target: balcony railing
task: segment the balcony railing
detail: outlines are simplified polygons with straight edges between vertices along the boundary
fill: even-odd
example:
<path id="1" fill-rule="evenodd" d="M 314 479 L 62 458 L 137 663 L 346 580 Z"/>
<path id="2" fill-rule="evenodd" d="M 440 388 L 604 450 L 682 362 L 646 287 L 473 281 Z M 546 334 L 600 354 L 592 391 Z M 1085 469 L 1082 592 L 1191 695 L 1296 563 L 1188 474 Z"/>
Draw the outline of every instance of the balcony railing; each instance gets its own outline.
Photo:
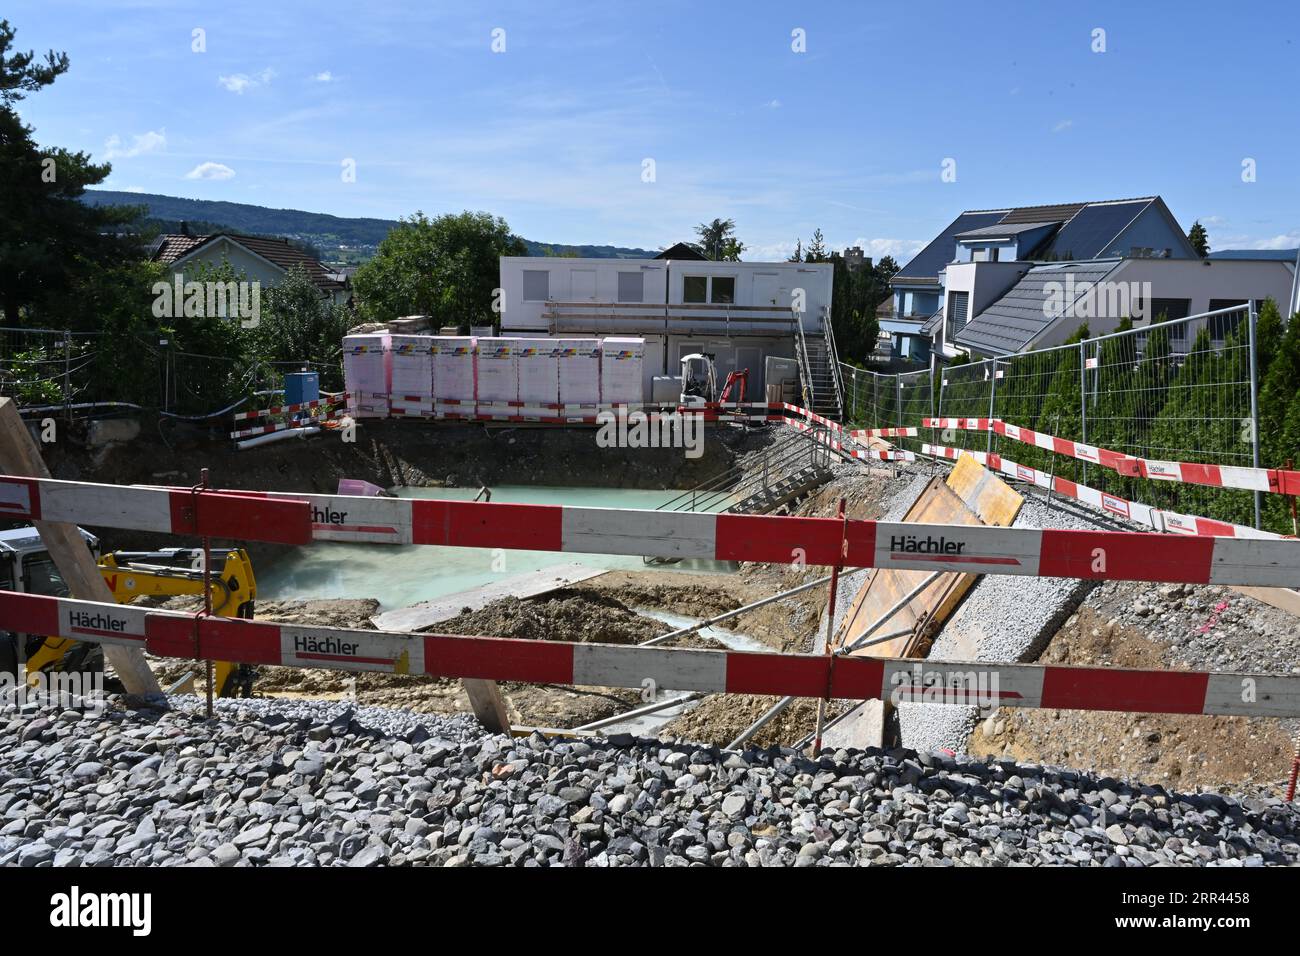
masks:
<path id="1" fill-rule="evenodd" d="M 793 331 L 795 322 L 802 316 L 804 331 L 817 333 L 821 331 L 820 318 L 797 312 L 788 307 L 690 303 L 672 304 L 652 303 L 574 302 L 547 301 L 542 316 L 548 323 L 551 334 L 585 332 L 618 333 L 642 333 L 784 335 Z"/>

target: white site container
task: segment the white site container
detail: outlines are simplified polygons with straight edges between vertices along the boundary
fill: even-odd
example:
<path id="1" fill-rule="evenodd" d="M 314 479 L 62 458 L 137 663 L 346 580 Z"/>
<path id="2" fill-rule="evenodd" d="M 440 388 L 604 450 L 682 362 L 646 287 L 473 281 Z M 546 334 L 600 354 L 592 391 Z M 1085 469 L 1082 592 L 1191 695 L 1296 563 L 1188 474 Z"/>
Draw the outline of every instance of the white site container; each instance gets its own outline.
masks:
<path id="1" fill-rule="evenodd" d="M 601 343 L 599 339 L 592 338 L 553 339 L 557 347 L 557 358 L 560 404 L 566 406 L 586 404 L 594 405 L 600 402 Z"/>
<path id="2" fill-rule="evenodd" d="M 388 399 L 391 389 L 391 357 L 389 342 L 390 336 L 386 333 L 365 334 L 345 336 L 343 340 L 343 357 L 345 389 L 350 395 L 349 406 L 350 413 L 359 417 L 385 417 L 388 413 Z"/>
<path id="3" fill-rule="evenodd" d="M 432 347 L 433 337 L 428 335 L 391 334 L 389 347 L 391 366 L 391 392 L 395 400 L 402 397 L 431 403 L 434 393 L 434 377 Z"/>
<path id="4" fill-rule="evenodd" d="M 433 336 L 431 346 L 433 363 L 434 397 L 437 402 L 447 401 L 472 404 L 475 399 L 475 338 L 467 336 Z"/>
<path id="5" fill-rule="evenodd" d="M 608 337 L 602 340 L 601 357 L 601 404 L 641 404 L 644 400 L 643 372 L 645 355 L 645 338 L 619 337 Z"/>

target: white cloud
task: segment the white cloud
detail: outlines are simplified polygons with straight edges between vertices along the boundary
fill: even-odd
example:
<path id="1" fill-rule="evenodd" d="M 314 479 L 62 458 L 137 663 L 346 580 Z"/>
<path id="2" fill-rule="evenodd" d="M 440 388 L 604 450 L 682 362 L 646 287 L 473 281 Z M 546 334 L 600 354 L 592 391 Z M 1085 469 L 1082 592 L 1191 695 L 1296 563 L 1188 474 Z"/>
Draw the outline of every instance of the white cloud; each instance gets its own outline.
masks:
<path id="1" fill-rule="evenodd" d="M 330 83 L 333 79 L 332 72 L 327 70 L 316 73 L 312 78 L 315 82 Z"/>
<path id="2" fill-rule="evenodd" d="M 861 247 L 866 255 L 877 261 L 887 255 L 891 256 L 901 265 L 905 264 L 928 243 L 922 240 L 892 239 L 872 239 L 858 238 L 851 244 Z"/>
<path id="3" fill-rule="evenodd" d="M 219 84 L 227 90 L 236 94 L 241 95 L 250 90 L 269 84 L 276 74 L 270 67 L 254 74 L 239 73 L 227 75 L 219 75 L 218 80 Z"/>
<path id="4" fill-rule="evenodd" d="M 770 109 L 779 109 L 782 105 L 780 99 L 773 99 L 768 101 L 764 105 L 764 107 Z"/>
<path id="5" fill-rule="evenodd" d="M 1069 129 L 1073 126 L 1073 119 L 1065 119 L 1056 123 L 1052 129 L 1052 133 L 1059 133 Z"/>
<path id="6" fill-rule="evenodd" d="M 756 262 L 775 262 L 787 260 L 794 252 L 796 243 L 791 241 L 759 245 L 746 248 L 742 257 L 745 261 Z"/>
<path id="7" fill-rule="evenodd" d="M 1247 248 L 1263 250 L 1291 249 L 1300 247 L 1300 230 L 1287 233 L 1264 239 L 1254 240 L 1247 244 Z"/>
<path id="8" fill-rule="evenodd" d="M 204 162 L 186 174 L 185 178 L 193 180 L 229 180 L 235 176 L 235 170 L 223 164 L 214 162 Z"/>
<path id="9" fill-rule="evenodd" d="M 106 140 L 104 157 L 107 161 L 122 158 L 132 158 L 164 148 L 166 144 L 165 128 L 161 128 L 157 131 L 149 131 L 145 133 L 133 135 L 130 146 L 125 145 L 119 135 L 113 134 Z"/>

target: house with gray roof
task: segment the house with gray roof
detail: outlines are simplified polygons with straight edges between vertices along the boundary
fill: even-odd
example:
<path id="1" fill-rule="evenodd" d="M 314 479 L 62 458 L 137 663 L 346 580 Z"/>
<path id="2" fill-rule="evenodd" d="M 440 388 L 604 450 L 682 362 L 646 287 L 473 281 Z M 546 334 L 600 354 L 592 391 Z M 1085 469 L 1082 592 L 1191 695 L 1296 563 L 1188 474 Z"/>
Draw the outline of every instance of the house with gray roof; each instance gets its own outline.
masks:
<path id="1" fill-rule="evenodd" d="M 952 346 L 978 357 L 994 357 L 1061 345 L 1083 324 L 1093 336 L 1112 331 L 1127 317 L 1135 326 L 1199 315 L 1249 303 L 1256 311 L 1267 297 L 1285 309 L 1294 295 L 1297 273 L 1294 259 L 1233 257 L 1182 259 L 1139 256 L 1036 263 L 963 263 L 948 267 L 948 294 L 976 304 L 975 314 L 953 334 Z M 1212 341 L 1220 344 L 1242 316 L 1238 313 L 1170 327 L 1170 345 L 1174 352 L 1185 351 L 1208 322 Z"/>
<path id="2" fill-rule="evenodd" d="M 964 211 L 890 280 L 896 317 L 921 320 L 922 328 L 933 336 L 935 353 L 951 358 L 964 349 L 956 340 L 963 327 L 1017 283 L 1038 263 L 1127 258 L 1195 260 L 1199 258 L 1175 218 L 1159 195 L 1129 199 Z M 978 265 L 955 289 L 949 278 L 955 266 Z"/>

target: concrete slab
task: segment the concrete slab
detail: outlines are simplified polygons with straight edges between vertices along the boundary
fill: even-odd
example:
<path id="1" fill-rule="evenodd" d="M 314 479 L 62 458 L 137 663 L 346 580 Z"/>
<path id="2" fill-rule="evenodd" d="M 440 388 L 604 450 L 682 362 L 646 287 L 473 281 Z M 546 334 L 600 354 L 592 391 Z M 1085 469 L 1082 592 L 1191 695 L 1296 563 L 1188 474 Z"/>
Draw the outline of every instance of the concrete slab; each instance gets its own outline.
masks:
<path id="1" fill-rule="evenodd" d="M 835 748 L 860 749 L 871 747 L 883 747 L 885 715 L 885 702 L 880 700 L 868 700 L 856 707 L 846 716 L 823 733 L 823 747 Z"/>
<path id="2" fill-rule="evenodd" d="M 456 616 L 466 609 L 477 610 L 492 602 L 506 597 L 531 598 L 605 574 L 608 570 L 575 563 L 548 566 L 535 571 L 512 576 L 483 587 L 454 593 L 438 599 L 376 615 L 370 619 L 379 629 L 394 631 L 418 631 Z"/>

